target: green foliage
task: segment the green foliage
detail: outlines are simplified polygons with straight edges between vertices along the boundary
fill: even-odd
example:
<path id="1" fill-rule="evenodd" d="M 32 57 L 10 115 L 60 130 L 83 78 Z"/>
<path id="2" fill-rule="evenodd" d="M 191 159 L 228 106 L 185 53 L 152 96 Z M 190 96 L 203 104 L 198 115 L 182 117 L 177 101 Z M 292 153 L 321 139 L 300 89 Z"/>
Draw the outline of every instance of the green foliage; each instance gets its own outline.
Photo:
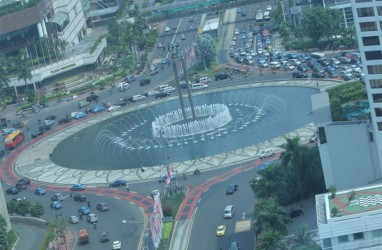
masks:
<path id="1" fill-rule="evenodd" d="M 24 216 L 29 213 L 32 206 L 32 203 L 30 201 L 24 200 L 20 200 L 22 201 L 17 202 L 16 213 L 19 215 Z"/>
<path id="2" fill-rule="evenodd" d="M 336 197 L 336 192 L 337 190 L 335 186 L 334 185 L 330 185 L 328 191 L 329 189 L 330 194 L 331 192 L 330 198 L 333 199 Z"/>
<path id="3" fill-rule="evenodd" d="M 170 196 L 164 197 L 162 200 L 162 204 L 168 204 L 172 209 L 172 214 L 174 214 L 176 215 L 183 200 L 185 196 L 185 194 L 181 192 L 177 192 L 179 193 Z"/>
<path id="4" fill-rule="evenodd" d="M 7 225 L 5 220 L 0 214 L 0 249 L 7 249 L 8 247 L 6 236 L 7 236 Z"/>
<path id="5" fill-rule="evenodd" d="M 12 200 L 8 202 L 7 201 L 7 205 L 8 213 L 11 214 L 15 214 L 17 210 L 17 202 Z"/>
<path id="6" fill-rule="evenodd" d="M 43 215 L 45 211 L 43 206 L 41 204 L 37 203 L 38 204 L 33 205 L 30 210 L 31 217 L 32 216 L 38 218 Z"/>
<path id="7" fill-rule="evenodd" d="M 205 70 L 209 70 L 208 69 L 215 58 L 216 53 L 215 50 L 215 43 L 213 38 L 208 34 L 202 34 L 197 41 L 196 50 L 196 55 L 199 60 L 203 63 Z"/>
<path id="8" fill-rule="evenodd" d="M 173 224 L 173 222 L 166 222 L 168 223 L 164 223 L 163 227 L 162 234 L 164 240 L 168 239 L 170 236 Z"/>
<path id="9" fill-rule="evenodd" d="M 55 236 L 54 231 L 52 227 L 49 227 L 47 232 L 41 245 L 40 250 L 46 250 L 48 248 L 49 242 L 51 242 L 54 238 Z"/>
<path id="10" fill-rule="evenodd" d="M 163 215 L 166 217 L 172 216 L 172 209 L 171 205 L 167 204 L 164 204 L 162 205 Z"/>
<path id="11" fill-rule="evenodd" d="M 13 229 L 12 229 L 8 231 L 6 236 L 6 240 L 7 244 L 9 250 L 13 248 L 12 247 L 16 242 L 18 237 L 16 233 Z M 1 247 L 1 243 L 0 245 Z"/>
<path id="12" fill-rule="evenodd" d="M 337 216 L 338 212 L 338 211 L 337 207 L 332 207 L 331 212 L 332 216 L 335 216 L 333 217 Z"/>
<path id="13" fill-rule="evenodd" d="M 92 47 L 91 46 L 90 54 L 93 54 L 94 52 L 101 43 L 103 38 L 102 36 L 100 39 L 99 37 L 95 43 L 94 43 Z"/>
<path id="14" fill-rule="evenodd" d="M 317 249 L 318 245 L 313 241 L 314 234 L 313 232 L 309 230 L 309 228 L 306 224 L 302 224 L 297 229 L 294 234 L 292 238 L 290 238 L 288 245 L 291 245 L 293 249 L 304 249 L 304 247 L 309 247 L 305 249 Z"/>
<path id="15" fill-rule="evenodd" d="M 286 249 L 286 247 L 284 243 L 282 241 L 282 235 L 279 231 L 273 230 L 268 230 L 262 235 L 259 241 L 259 245 L 258 249 L 263 250 L 271 250 L 269 249 L 276 250 L 282 250 Z"/>
<path id="16" fill-rule="evenodd" d="M 0 16 L 4 16 L 13 13 L 18 12 L 25 9 L 32 7 L 37 5 L 41 0 L 30 0 L 28 1 L 24 1 L 16 2 L 7 6 L 7 5 L 1 7 L 0 12 Z"/>

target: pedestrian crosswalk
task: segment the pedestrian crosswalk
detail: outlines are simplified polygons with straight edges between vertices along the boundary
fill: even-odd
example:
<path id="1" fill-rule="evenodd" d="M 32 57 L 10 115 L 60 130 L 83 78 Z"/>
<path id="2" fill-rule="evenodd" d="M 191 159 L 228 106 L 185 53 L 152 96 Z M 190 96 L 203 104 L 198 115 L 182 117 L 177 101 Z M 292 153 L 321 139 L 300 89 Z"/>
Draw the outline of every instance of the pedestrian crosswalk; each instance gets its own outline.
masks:
<path id="1" fill-rule="evenodd" d="M 240 220 L 242 221 L 237 221 L 235 225 L 235 233 L 250 231 L 251 227 L 251 220 Z"/>

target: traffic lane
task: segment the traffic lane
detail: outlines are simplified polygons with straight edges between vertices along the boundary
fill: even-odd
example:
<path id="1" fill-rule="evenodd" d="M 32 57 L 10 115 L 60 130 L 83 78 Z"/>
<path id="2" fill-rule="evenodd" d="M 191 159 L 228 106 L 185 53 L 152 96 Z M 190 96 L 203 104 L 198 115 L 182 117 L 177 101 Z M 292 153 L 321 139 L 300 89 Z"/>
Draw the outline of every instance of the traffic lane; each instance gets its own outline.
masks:
<path id="1" fill-rule="evenodd" d="M 203 194 L 197 207 L 189 243 L 189 249 L 217 249 L 221 248 L 226 249 L 232 241 L 238 241 L 241 248 L 244 249 L 253 249 L 254 243 L 254 234 L 253 227 L 250 227 L 250 231 L 245 232 L 235 233 L 235 228 L 236 222 L 243 220 L 243 212 L 246 212 L 245 220 L 253 218 L 253 208 L 255 200 L 254 195 L 249 186 L 249 181 L 255 173 L 255 169 L 251 171 L 242 173 L 234 176 L 227 180 L 215 184 L 211 187 Z M 234 205 L 236 211 L 234 217 L 231 219 L 223 219 L 224 208 L 228 205 Z M 239 191 L 232 195 L 226 195 L 225 192 L 228 185 L 233 183 L 239 185 Z M 227 231 L 226 236 L 220 237 L 216 237 L 216 228 L 220 225 L 227 225 Z"/>
<path id="2" fill-rule="evenodd" d="M 46 235 L 47 231 L 46 229 L 36 226 L 33 225 L 16 222 L 12 222 L 12 229 L 18 234 L 19 238 L 16 244 L 14 249 L 16 250 L 35 249 L 40 249 L 43 241 Z"/>
<path id="3" fill-rule="evenodd" d="M 109 232 L 110 236 L 110 243 L 106 243 L 99 246 L 93 244 L 89 244 L 77 249 L 105 249 L 105 244 L 110 245 L 113 240 L 121 240 L 124 249 L 137 249 L 143 228 L 143 215 L 140 209 L 136 206 L 125 200 L 111 197 L 89 194 L 88 195 L 85 189 L 84 193 L 91 206 L 90 208 L 91 212 L 96 214 L 98 218 L 97 229 L 94 229 L 93 225 L 86 221 L 86 216 L 77 224 L 70 224 L 69 226 L 74 235 L 81 229 L 88 229 L 91 242 L 99 242 L 100 237 L 100 233 L 104 231 Z M 7 202 L 15 198 L 24 198 L 34 204 L 38 203 L 44 205 L 45 213 L 40 218 L 44 220 L 53 220 L 56 218 L 62 218 L 67 219 L 73 215 L 79 217 L 78 209 L 83 206 L 87 206 L 87 202 L 77 202 L 72 199 L 69 192 L 62 192 L 64 199 L 61 203 L 63 208 L 56 210 L 50 208 L 52 195 L 58 192 L 48 192 L 44 195 L 34 195 L 34 188 L 38 185 L 31 184 L 29 189 L 24 190 L 16 195 L 5 195 Z M 102 212 L 96 209 L 96 205 L 101 202 L 105 202 L 111 207 L 109 211 Z M 72 196 L 81 192 L 72 192 Z M 5 189 L 10 185 L 3 184 Z"/>

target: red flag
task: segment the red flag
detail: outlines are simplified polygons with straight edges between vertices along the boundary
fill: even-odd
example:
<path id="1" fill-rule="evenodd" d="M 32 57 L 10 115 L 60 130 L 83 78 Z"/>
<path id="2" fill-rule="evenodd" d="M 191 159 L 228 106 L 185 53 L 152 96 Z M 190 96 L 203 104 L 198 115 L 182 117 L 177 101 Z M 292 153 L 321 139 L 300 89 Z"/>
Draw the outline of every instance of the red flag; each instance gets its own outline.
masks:
<path id="1" fill-rule="evenodd" d="M 169 177 L 168 177 L 164 179 L 164 182 L 167 186 L 171 181 Z"/>
<path id="2" fill-rule="evenodd" d="M 168 171 L 167 174 L 169 179 L 172 180 L 172 176 L 171 171 Z"/>

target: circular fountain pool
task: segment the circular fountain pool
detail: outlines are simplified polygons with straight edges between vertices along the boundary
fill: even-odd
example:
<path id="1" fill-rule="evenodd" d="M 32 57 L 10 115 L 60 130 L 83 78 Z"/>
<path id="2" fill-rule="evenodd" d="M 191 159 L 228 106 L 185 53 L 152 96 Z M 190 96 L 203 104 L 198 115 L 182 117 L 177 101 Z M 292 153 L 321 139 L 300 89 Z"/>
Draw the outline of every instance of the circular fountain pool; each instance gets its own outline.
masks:
<path id="1" fill-rule="evenodd" d="M 183 114 L 180 109 L 178 100 L 170 100 L 165 103 L 130 112 L 107 120 L 74 134 L 57 145 L 51 158 L 55 163 L 69 168 L 89 170 L 105 170 L 128 169 L 161 165 L 165 163 L 178 162 L 207 157 L 235 150 L 262 142 L 289 132 L 301 127 L 312 121 L 308 114 L 311 110 L 310 96 L 320 91 L 316 89 L 299 87 L 261 87 L 212 93 L 194 96 L 193 99 L 196 115 L 194 120 L 186 98 L 185 101 L 187 122 L 183 118 Z"/>

